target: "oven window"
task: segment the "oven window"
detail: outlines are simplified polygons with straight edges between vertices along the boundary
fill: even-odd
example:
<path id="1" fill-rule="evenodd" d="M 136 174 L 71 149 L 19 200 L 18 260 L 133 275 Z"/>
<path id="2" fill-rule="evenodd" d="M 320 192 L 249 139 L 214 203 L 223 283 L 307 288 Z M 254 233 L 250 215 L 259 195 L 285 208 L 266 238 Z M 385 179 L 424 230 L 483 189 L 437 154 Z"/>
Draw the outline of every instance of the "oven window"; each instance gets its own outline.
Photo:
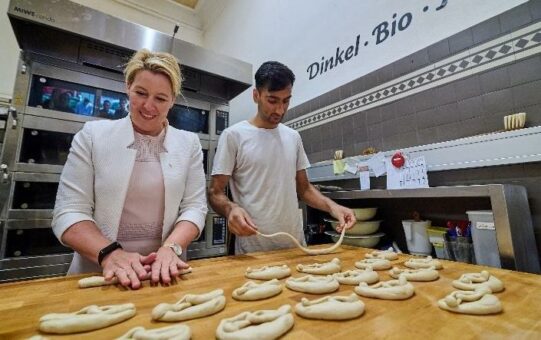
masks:
<path id="1" fill-rule="evenodd" d="M 208 134 L 209 132 L 209 111 L 190 107 L 186 106 L 174 105 L 170 111 L 168 115 L 169 124 L 178 129 L 184 130 L 197 133 Z"/>
<path id="2" fill-rule="evenodd" d="M 35 74 L 32 79 L 32 83 L 29 102 L 29 106 L 88 116 L 94 115 L 94 108 L 96 96 L 96 89 L 92 87 L 40 76 Z"/>
<path id="3" fill-rule="evenodd" d="M 21 150 L 19 158 L 19 162 L 26 163 L 61 165 L 65 164 L 74 135 L 66 133 L 42 130 L 34 129 L 24 129 Z"/>
<path id="4" fill-rule="evenodd" d="M 43 229 L 20 229 L 8 230 L 7 234 L 6 251 L 5 257 L 15 257 L 34 256 L 68 253 L 72 252 L 72 250 L 62 245 L 55 236 L 50 228 L 45 228 Z"/>
<path id="5" fill-rule="evenodd" d="M 56 195 L 58 188 L 58 182 L 29 182 L 17 181 L 15 184 L 12 205 L 12 209 L 53 209 L 55 203 Z"/>
<path id="6" fill-rule="evenodd" d="M 126 94 L 115 92 L 103 90 L 100 97 L 99 102 L 99 107 L 98 111 L 97 116 L 101 118 L 113 119 L 114 120 L 123 118 L 127 116 L 129 111 L 129 102 Z"/>

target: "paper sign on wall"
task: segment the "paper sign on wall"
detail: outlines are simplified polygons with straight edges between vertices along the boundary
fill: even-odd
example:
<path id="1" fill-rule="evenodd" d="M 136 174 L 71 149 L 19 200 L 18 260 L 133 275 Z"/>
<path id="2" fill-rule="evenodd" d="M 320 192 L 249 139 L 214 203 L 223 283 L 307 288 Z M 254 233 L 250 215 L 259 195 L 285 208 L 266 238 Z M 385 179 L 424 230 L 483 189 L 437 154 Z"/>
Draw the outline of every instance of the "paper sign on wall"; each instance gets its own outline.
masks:
<path id="1" fill-rule="evenodd" d="M 367 163 L 369 168 L 373 171 L 375 176 L 378 177 L 384 174 L 385 174 L 386 170 L 385 158 L 383 153 L 379 152 L 368 160 Z"/>
<path id="2" fill-rule="evenodd" d="M 406 157 L 405 163 L 401 168 L 397 168 L 391 164 L 390 160 L 386 160 L 387 178 L 387 189 L 400 189 L 423 188 L 429 188 L 428 181 L 426 161 L 424 155 L 419 157 L 413 158 Z"/>

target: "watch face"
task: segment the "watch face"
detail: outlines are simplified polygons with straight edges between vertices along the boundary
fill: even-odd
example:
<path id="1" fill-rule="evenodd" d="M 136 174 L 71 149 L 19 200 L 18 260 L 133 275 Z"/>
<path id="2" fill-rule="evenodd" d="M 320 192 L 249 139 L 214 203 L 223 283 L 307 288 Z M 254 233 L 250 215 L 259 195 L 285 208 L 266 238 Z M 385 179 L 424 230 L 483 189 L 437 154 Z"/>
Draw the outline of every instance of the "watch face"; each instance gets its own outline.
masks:
<path id="1" fill-rule="evenodd" d="M 176 244 L 172 244 L 168 246 L 174 251 L 177 256 L 181 256 L 182 252 L 182 249 L 180 245 Z"/>

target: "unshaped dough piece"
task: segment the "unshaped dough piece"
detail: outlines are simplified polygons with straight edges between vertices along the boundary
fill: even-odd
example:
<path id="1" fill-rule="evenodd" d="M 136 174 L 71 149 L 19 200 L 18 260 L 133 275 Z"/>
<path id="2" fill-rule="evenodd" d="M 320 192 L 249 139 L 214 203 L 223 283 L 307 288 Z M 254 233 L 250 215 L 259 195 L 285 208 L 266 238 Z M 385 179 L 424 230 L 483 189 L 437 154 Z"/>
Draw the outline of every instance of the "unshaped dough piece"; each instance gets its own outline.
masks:
<path id="1" fill-rule="evenodd" d="M 391 280 L 383 282 L 378 283 L 374 285 L 370 286 L 364 282 L 359 284 L 359 286 L 355 287 L 354 291 L 361 296 L 375 298 L 390 300 L 403 300 L 408 298 L 414 295 L 415 290 L 412 284 L 408 282 L 404 276 L 400 276 L 398 280 Z"/>
<path id="2" fill-rule="evenodd" d="M 441 262 L 437 260 L 432 258 L 431 256 L 427 256 L 426 258 L 411 258 L 404 263 L 405 266 L 413 269 L 428 268 L 433 267 L 436 269 L 443 269 Z"/>
<path id="3" fill-rule="evenodd" d="M 377 250 L 373 251 L 372 252 L 365 255 L 366 258 L 371 259 L 375 258 L 378 259 L 394 260 L 398 259 L 398 254 L 394 251 L 392 247 L 390 247 L 386 250 L 382 251 Z"/>
<path id="4" fill-rule="evenodd" d="M 223 289 L 218 289 L 208 293 L 196 295 L 194 294 L 188 294 L 182 297 L 179 301 L 174 304 L 162 303 L 155 307 L 152 312 L 152 319 L 161 321 L 172 322 L 198 318 L 214 314 L 222 310 L 225 306 L 226 301 Z"/>
<path id="5" fill-rule="evenodd" d="M 115 277 L 107 282 L 103 276 L 92 276 L 90 277 L 83 278 L 78 281 L 78 287 L 81 288 L 88 288 L 104 286 L 117 284 L 118 283 L 118 279 L 119 278 Z M 190 266 L 189 268 L 183 269 L 179 271 L 179 275 L 182 275 L 187 274 L 192 272 L 192 268 Z M 148 280 L 151 278 L 149 277 L 144 280 Z"/>
<path id="6" fill-rule="evenodd" d="M 333 320 L 343 320 L 352 319 L 360 316 L 364 313 L 365 305 L 354 293 L 348 296 L 328 296 L 314 300 L 309 300 L 306 298 L 302 298 L 301 302 L 295 306 L 295 312 L 302 317 L 310 319 Z"/>
<path id="7" fill-rule="evenodd" d="M 390 276 L 396 279 L 401 275 L 405 276 L 408 281 L 424 281 L 422 282 L 433 281 L 439 279 L 439 273 L 434 267 L 417 269 L 405 269 L 394 267 L 388 272 Z"/>
<path id="8" fill-rule="evenodd" d="M 73 313 L 55 313 L 47 314 L 40 318 L 39 323 L 39 330 L 47 333 L 64 334 L 83 332 L 99 329 L 124 321 L 132 317 L 136 314 L 136 310 L 135 305 L 131 303 L 126 304 L 110 305 L 102 306 L 92 305 L 85 307 L 78 311 Z"/>
<path id="9" fill-rule="evenodd" d="M 372 267 L 373 270 L 383 270 L 390 269 L 392 266 L 390 261 L 386 259 L 366 259 L 359 261 L 355 262 L 355 267 L 359 268 L 360 269 L 365 269 L 368 267 Z"/>
<path id="10" fill-rule="evenodd" d="M 184 340 L 190 340 L 192 333 L 190 327 L 186 325 L 174 325 L 153 329 L 146 329 L 143 327 L 135 327 L 130 330 L 122 336 L 116 339 L 117 340 Z"/>
<path id="11" fill-rule="evenodd" d="M 500 292 L 504 290 L 504 286 L 503 282 L 491 274 L 487 271 L 484 270 L 479 273 L 467 273 L 462 275 L 459 279 L 452 282 L 453 287 L 463 290 L 474 290 L 481 286 L 485 286 L 489 288 L 494 293 Z"/>
<path id="12" fill-rule="evenodd" d="M 479 287 L 474 291 L 455 291 L 445 297 L 445 298 L 438 301 L 438 306 L 442 309 L 457 313 L 465 314 L 482 315 L 495 314 L 501 312 L 503 308 L 501 302 L 496 296 L 492 294 L 489 288 L 482 286 L 484 287 Z"/>
<path id="13" fill-rule="evenodd" d="M 267 281 L 260 284 L 250 281 L 247 282 L 242 286 L 234 290 L 232 294 L 232 297 L 237 300 L 242 300 L 249 301 L 260 300 L 264 299 L 280 294 L 282 291 L 282 286 L 279 280 L 273 279 L 274 280 Z"/>
<path id="14" fill-rule="evenodd" d="M 250 279 L 266 280 L 277 279 L 281 279 L 287 277 L 291 275 L 291 271 L 289 267 L 285 265 L 265 266 L 258 268 L 253 268 L 249 267 L 246 269 L 245 276 Z"/>
<path id="15" fill-rule="evenodd" d="M 340 261 L 338 258 L 334 258 L 332 261 L 324 263 L 316 263 L 307 265 L 299 264 L 296 266 L 297 271 L 306 273 L 310 274 L 321 275 L 328 275 L 340 272 L 341 268 Z"/>
<path id="16" fill-rule="evenodd" d="M 371 284 L 375 283 L 379 281 L 379 274 L 375 271 L 369 265 L 366 269 L 362 270 L 350 270 L 339 273 L 332 274 L 334 278 L 335 277 L 340 284 L 353 285 L 357 285 L 363 282 L 367 282 L 365 283 Z"/>
<path id="17" fill-rule="evenodd" d="M 292 290 L 302 292 L 314 294 L 323 294 L 332 292 L 336 291 L 339 287 L 339 283 L 333 276 L 329 275 L 325 276 L 326 277 L 318 276 L 307 275 L 302 277 L 296 278 L 290 278 L 286 280 L 286 287 Z"/>
<path id="18" fill-rule="evenodd" d="M 216 331 L 216 337 L 221 340 L 248 340 L 259 339 L 264 340 L 277 339 L 288 331 L 294 325 L 294 319 L 292 314 L 290 305 L 283 305 L 276 310 L 261 310 L 254 312 L 244 312 L 232 318 L 223 319 L 220 323 Z"/>

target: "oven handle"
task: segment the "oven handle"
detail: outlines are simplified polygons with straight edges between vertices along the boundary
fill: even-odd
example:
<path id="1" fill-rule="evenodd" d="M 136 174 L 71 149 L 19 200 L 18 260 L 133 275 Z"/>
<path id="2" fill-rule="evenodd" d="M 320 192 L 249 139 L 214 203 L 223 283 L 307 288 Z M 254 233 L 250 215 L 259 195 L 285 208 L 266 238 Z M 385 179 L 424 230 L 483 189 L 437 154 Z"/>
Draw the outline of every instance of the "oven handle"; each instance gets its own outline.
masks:
<path id="1" fill-rule="evenodd" d="M 17 115 L 17 111 L 15 107 L 11 106 L 10 106 L 8 110 L 8 115 L 9 113 L 12 117 L 12 129 L 16 129 L 17 125 L 17 119 L 18 119 Z"/>

